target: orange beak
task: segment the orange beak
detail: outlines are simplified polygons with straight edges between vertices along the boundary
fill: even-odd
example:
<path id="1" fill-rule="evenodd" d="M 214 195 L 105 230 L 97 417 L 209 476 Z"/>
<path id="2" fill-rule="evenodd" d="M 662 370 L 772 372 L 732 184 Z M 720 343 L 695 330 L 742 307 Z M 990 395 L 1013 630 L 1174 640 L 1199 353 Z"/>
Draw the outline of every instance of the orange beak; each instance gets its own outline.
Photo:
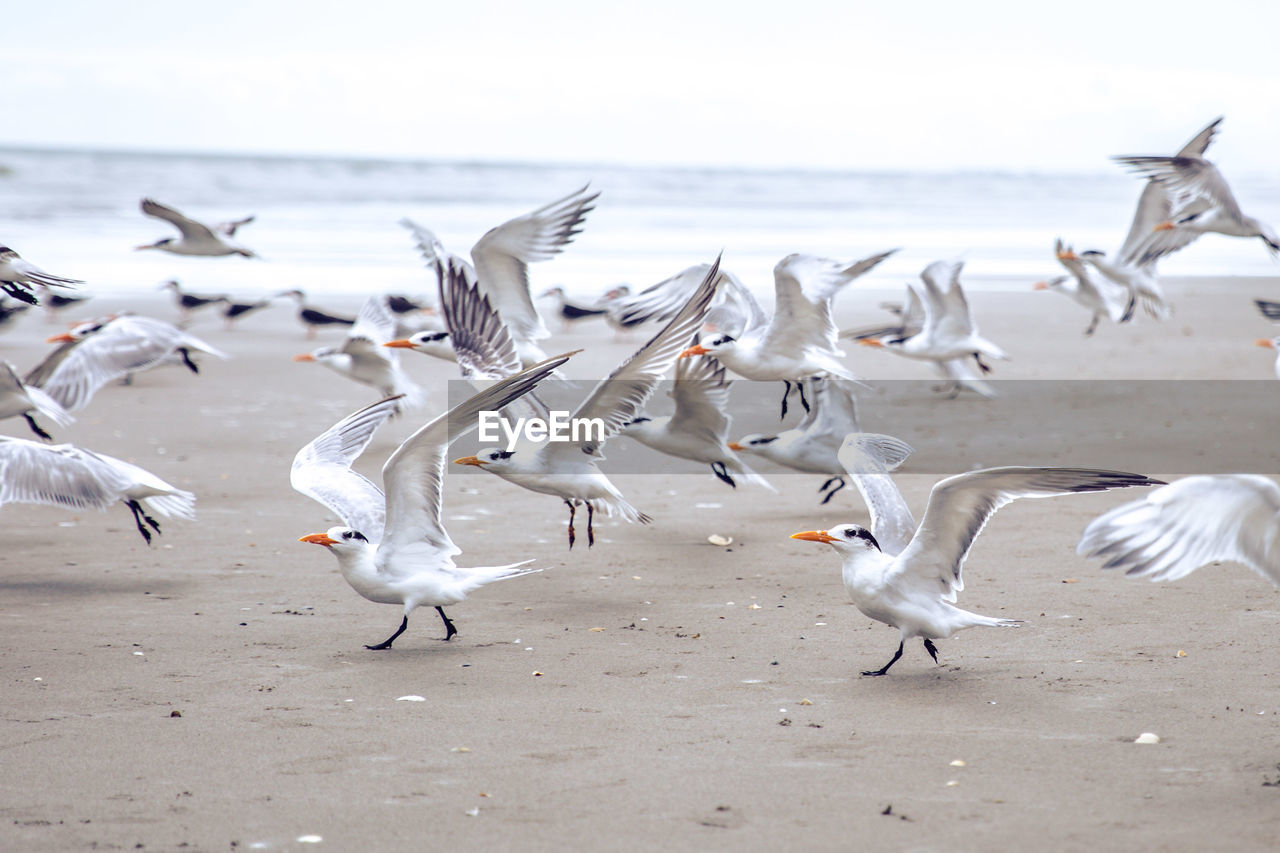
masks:
<path id="1" fill-rule="evenodd" d="M 64 343 L 73 341 L 76 339 L 69 333 L 62 333 L 50 337 L 46 339 L 46 343 Z"/>
<path id="2" fill-rule="evenodd" d="M 834 537 L 829 536 L 825 531 L 805 531 L 792 534 L 789 538 L 826 543 L 837 541 Z"/>
<path id="3" fill-rule="evenodd" d="M 324 533 L 317 533 L 300 537 L 298 541 L 313 544 L 328 546 L 337 544 L 337 540 L 333 539 Z"/>
<path id="4" fill-rule="evenodd" d="M 399 339 L 390 341 L 384 343 L 383 346 L 393 348 L 413 348 L 413 344 L 407 339 Z"/>
<path id="5" fill-rule="evenodd" d="M 1275 349 L 1275 343 L 1270 339 L 1255 339 L 1255 346 L 1262 347 L 1271 349 Z"/>
<path id="6" fill-rule="evenodd" d="M 862 346 L 881 348 L 885 346 L 883 342 L 878 339 L 867 338 L 859 340 L 858 344 Z"/>
<path id="7" fill-rule="evenodd" d="M 463 457 L 452 461 L 455 464 L 477 466 L 482 466 L 486 464 L 486 462 L 473 455 L 474 456 Z"/>
<path id="8" fill-rule="evenodd" d="M 295 356 L 291 359 L 295 362 L 314 362 L 316 359 L 310 354 L 300 354 Z"/>
<path id="9" fill-rule="evenodd" d="M 1158 224 L 1152 229 L 1155 231 L 1161 231 L 1174 230 L 1176 226 L 1170 221 L 1166 221 Z"/>
<path id="10" fill-rule="evenodd" d="M 1036 282 L 1033 286 L 1033 290 L 1039 291 L 1049 289 L 1049 284 L 1045 281 Z"/>
<path id="11" fill-rule="evenodd" d="M 743 446 L 737 442 L 732 442 L 727 445 L 727 447 L 735 452 L 743 450 Z"/>
<path id="12" fill-rule="evenodd" d="M 157 248 L 152 244 L 148 244 L 144 245 L 140 245 L 135 247 L 134 251 L 141 250 L 152 249 Z"/>
<path id="13" fill-rule="evenodd" d="M 709 354 L 710 350 L 700 345 L 696 345 L 686 349 L 679 354 L 678 358 L 685 358 Z"/>
<path id="14" fill-rule="evenodd" d="M 1071 250 L 1065 250 L 1057 253 L 1056 257 L 1060 260 L 1068 260 L 1073 261 L 1079 259 L 1077 255 Z"/>

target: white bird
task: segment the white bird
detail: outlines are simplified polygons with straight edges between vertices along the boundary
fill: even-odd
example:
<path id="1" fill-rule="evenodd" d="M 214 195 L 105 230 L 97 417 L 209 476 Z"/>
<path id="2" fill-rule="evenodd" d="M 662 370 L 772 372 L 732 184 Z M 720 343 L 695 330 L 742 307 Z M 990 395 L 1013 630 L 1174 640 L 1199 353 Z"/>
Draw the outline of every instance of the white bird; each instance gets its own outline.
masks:
<path id="1" fill-rule="evenodd" d="M 1003 350 L 980 334 L 959 279 L 964 263 L 939 261 L 931 264 L 922 271 L 924 321 L 920 331 L 912 335 L 896 338 L 864 338 L 860 342 L 864 346 L 881 347 L 904 357 L 941 363 L 960 358 L 973 359 L 984 374 L 991 370 L 982 360 L 982 356 L 1003 360 L 1010 358 Z M 946 291 L 941 288 L 944 278 L 949 282 Z"/>
<path id="2" fill-rule="evenodd" d="M 1140 266 L 1182 248 L 1202 234 L 1210 232 L 1231 236 L 1261 239 L 1273 256 L 1280 254 L 1280 238 L 1269 225 L 1243 212 L 1225 179 L 1213 163 L 1194 153 L 1182 153 L 1174 156 L 1118 156 L 1113 159 L 1152 180 L 1160 182 L 1173 199 L 1172 213 L 1168 218 L 1154 225 L 1146 241 L 1131 253 L 1132 262 Z M 1205 129 L 1211 139 L 1216 122 Z"/>
<path id="3" fill-rule="evenodd" d="M 569 357 L 561 355 L 495 384 L 424 425 L 397 448 L 381 469 L 386 493 L 350 467 L 368 445 L 375 430 L 396 410 L 396 399 L 382 400 L 343 419 L 297 452 L 289 476 L 294 489 L 324 505 L 343 522 L 323 533 L 301 537 L 300 541 L 326 546 L 337 559 L 344 578 L 364 599 L 403 606 L 403 619 L 398 629 L 382 643 L 365 647 L 372 650 L 387 649 L 406 630 L 410 613 L 419 606 L 434 606 L 445 624 L 447 641 L 458 631 L 442 608 L 462 601 L 468 593 L 490 582 L 539 570 L 523 568 L 531 559 L 499 567 L 457 567 L 453 558 L 461 552 L 448 536 L 441 519 L 443 477 L 447 449 L 458 437 L 477 428 L 479 412 L 499 409 L 526 393 Z"/>
<path id="4" fill-rule="evenodd" d="M 1088 263 L 1107 279 L 1128 289 L 1142 304 L 1147 314 L 1156 320 L 1165 320 L 1172 316 L 1173 310 L 1156 276 L 1154 263 L 1143 266 L 1123 266 L 1112 263 L 1103 252 L 1096 250 L 1083 251 L 1077 256 L 1069 250 L 1066 253 L 1068 260 L 1080 260 Z"/>
<path id="5" fill-rule="evenodd" d="M 76 325 L 70 332 L 50 337 L 47 342 L 62 344 L 24 377 L 25 384 L 38 386 L 71 413 L 83 409 L 102 386 L 116 379 L 126 379 L 134 373 L 169 363 L 180 363 L 196 374 L 200 369 L 191 356 L 195 350 L 225 359 L 227 355 L 203 341 L 168 323 L 153 318 L 134 315 L 121 315 Z"/>
<path id="6" fill-rule="evenodd" d="M 805 381 L 812 403 L 804 419 L 794 428 L 775 434 L 749 434 L 727 446 L 735 452 L 761 456 L 778 465 L 807 473 L 821 474 L 827 477 L 818 490 L 824 494 L 822 504 L 828 503 L 836 493 L 846 485 L 844 467 L 836 455 L 846 435 L 859 430 L 854 382 L 850 380 L 812 378 Z"/>
<path id="7" fill-rule="evenodd" d="M 622 426 L 620 433 L 664 454 L 709 465 L 716 478 L 735 488 L 738 479 L 777 492 L 766 479 L 750 469 L 729 446 L 727 440 L 732 419 L 728 412 L 730 382 L 726 379 L 725 368 L 711 357 L 677 359 L 674 382 L 668 394 L 674 402 L 674 414 L 655 418 L 643 413 Z"/>
<path id="8" fill-rule="evenodd" d="M 117 502 L 123 502 L 132 512 L 138 531 L 149 545 L 152 539 L 151 529 L 160 533 L 160 524 L 142 508 L 144 502 L 150 510 L 165 516 L 177 516 L 193 521 L 195 496 L 190 492 L 176 488 L 155 475 L 130 463 L 68 444 L 49 445 L 18 438 L 0 437 L 0 503 L 28 503 L 61 506 L 70 509 L 94 508 L 102 511 Z"/>
<path id="9" fill-rule="evenodd" d="M 541 361 L 546 357 L 536 342 L 551 336 L 537 311 L 529 286 L 527 264 L 551 259 L 579 234 L 586 215 L 592 210 L 599 193 L 588 193 L 587 185 L 567 196 L 502 224 L 486 232 L 470 249 L 474 266 L 462 263 L 508 327 L 523 364 L 527 365 Z M 417 245 L 429 267 L 442 279 L 450 257 L 459 257 L 447 252 L 433 233 L 409 220 L 401 220 L 402 224 L 414 233 Z"/>
<path id="10" fill-rule="evenodd" d="M 845 354 L 838 346 L 837 330 L 831 315 L 832 302 L 839 291 L 898 250 L 890 250 L 850 264 L 805 254 L 791 254 L 774 266 L 775 302 L 773 318 L 767 317 L 751 294 L 733 279 L 728 280 L 728 287 L 742 291 L 735 296 L 749 314 L 742 332 L 738 335 L 719 333 L 703 337 L 700 343 L 685 350 L 680 356 L 712 355 L 732 371 L 749 379 L 765 381 L 780 380 L 786 384 L 782 402 L 782 416 L 786 414 L 787 402 L 793 383 L 799 386 L 800 380 L 813 376 L 853 379 L 854 375 L 841 361 Z"/>
<path id="11" fill-rule="evenodd" d="M 1058 238 L 1055 245 L 1055 254 L 1058 260 L 1070 274 L 1035 283 L 1034 289 L 1061 293 L 1079 304 L 1091 312 L 1091 320 L 1084 332 L 1084 336 L 1093 336 L 1102 317 L 1106 317 L 1116 324 L 1124 324 L 1132 319 L 1135 301 L 1134 292 L 1128 288 L 1122 287 L 1101 275 L 1092 274 L 1077 255 Z"/>
<path id="12" fill-rule="evenodd" d="M 601 305 L 606 315 L 606 320 L 617 332 L 624 332 L 648 324 L 664 323 L 680 310 L 705 277 L 711 265 L 698 263 L 637 293 L 632 293 L 626 285 L 615 287 L 602 298 Z M 716 299 L 707 319 L 717 312 L 717 303 L 729 298 L 729 292 L 747 292 L 744 286 L 728 271 L 721 268 Z M 732 285 L 724 286 L 727 280 L 732 280 Z"/>
<path id="13" fill-rule="evenodd" d="M 897 556 L 884 552 L 872 533 L 857 524 L 843 524 L 824 531 L 807 531 L 793 534 L 791 538 L 829 543 L 841 557 L 843 582 L 855 606 L 867 617 L 899 629 L 901 642 L 892 659 L 882 669 L 862 672 L 864 676 L 883 676 L 902 655 L 906 640 L 919 636 L 936 664 L 938 652 L 932 640 L 948 638 L 959 630 L 975 626 L 1006 627 L 1017 625 L 1018 620 L 987 617 L 955 607 L 956 594 L 963 589 L 961 568 L 975 538 L 998 509 L 1017 498 L 1036 498 L 1164 483 L 1142 475 L 1090 469 L 1005 467 L 980 470 L 946 478 L 934 485 L 922 520 L 907 546 Z"/>
<path id="14" fill-rule="evenodd" d="M 52 436 L 42 428 L 34 419 L 35 414 L 43 415 L 63 427 L 74 421 L 74 417 L 68 412 L 54 399 L 38 387 L 26 385 L 18 375 L 13 365 L 6 361 L 0 361 L 0 420 L 21 415 L 27 422 L 31 430 L 42 439 L 52 441 Z"/>
<path id="15" fill-rule="evenodd" d="M 0 290 L 18 300 L 30 305 L 40 304 L 34 293 L 37 286 L 71 287 L 84 281 L 54 275 L 43 270 L 34 264 L 20 257 L 17 252 L 6 246 L 0 246 Z"/>
<path id="16" fill-rule="evenodd" d="M 341 344 L 336 347 L 323 347 L 293 357 L 293 361 L 318 363 L 356 382 L 373 387 L 384 397 L 394 396 L 402 397 L 404 406 L 410 409 L 416 409 L 425 403 L 425 391 L 400 368 L 398 355 L 394 349 L 388 349 L 384 346 L 393 336 L 396 326 L 395 318 L 387 308 L 383 296 L 375 295 L 367 298 L 362 306 L 354 324 Z"/>
<path id="17" fill-rule="evenodd" d="M 1243 474 L 1190 476 L 1152 491 L 1139 500 L 1124 504 L 1093 520 L 1086 528 L 1076 550 L 1080 555 L 1105 559 L 1102 569 L 1124 569 L 1127 575 L 1157 581 L 1178 580 L 1206 564 L 1222 561 L 1240 562 L 1280 587 L 1280 486 L 1264 476 Z"/>
<path id="18" fill-rule="evenodd" d="M 148 198 L 144 198 L 140 205 L 143 214 L 169 222 L 179 231 L 179 238 L 163 238 L 153 243 L 136 246 L 136 250 L 156 249 L 178 255 L 199 256 L 215 256 L 238 255 L 248 258 L 257 257 L 253 252 L 231 240 L 239 227 L 253 221 L 253 216 L 238 220 L 221 223 L 212 227 L 187 217 L 178 211 Z"/>
<path id="19" fill-rule="evenodd" d="M 532 491 L 558 496 L 569 508 L 568 535 L 570 549 L 575 541 L 574 521 L 577 505 L 586 505 L 588 513 L 587 530 L 589 548 L 594 542 L 593 519 L 597 508 L 611 516 L 617 514 L 629 522 L 647 523 L 651 519 L 627 502 L 618 489 L 597 466 L 604 443 L 638 415 L 664 375 L 673 365 L 684 343 L 690 340 L 701 324 L 716 290 L 719 258 L 696 291 L 681 310 L 658 333 L 600 383 L 570 417 L 570 424 L 586 428 L 559 441 L 519 441 L 510 451 L 495 447 L 454 461 L 458 464 L 476 466 Z"/>

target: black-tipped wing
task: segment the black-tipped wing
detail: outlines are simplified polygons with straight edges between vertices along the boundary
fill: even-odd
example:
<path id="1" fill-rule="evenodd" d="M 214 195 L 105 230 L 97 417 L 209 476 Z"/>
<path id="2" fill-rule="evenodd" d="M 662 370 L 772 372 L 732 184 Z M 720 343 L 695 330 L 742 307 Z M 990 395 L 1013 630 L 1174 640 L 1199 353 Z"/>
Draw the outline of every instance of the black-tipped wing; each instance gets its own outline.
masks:
<path id="1" fill-rule="evenodd" d="M 464 268 L 456 259 L 450 259 L 440 290 L 441 312 L 464 379 L 498 379 L 513 375 L 521 370 L 521 362 L 505 324 Z"/>

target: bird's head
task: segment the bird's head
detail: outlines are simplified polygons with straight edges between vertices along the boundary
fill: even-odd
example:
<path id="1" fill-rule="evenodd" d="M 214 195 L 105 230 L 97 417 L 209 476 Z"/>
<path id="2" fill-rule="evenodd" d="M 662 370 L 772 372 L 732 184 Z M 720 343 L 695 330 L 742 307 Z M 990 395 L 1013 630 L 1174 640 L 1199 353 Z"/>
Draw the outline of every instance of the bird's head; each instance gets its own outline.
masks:
<path id="1" fill-rule="evenodd" d="M 449 332 L 437 330 L 424 330 L 416 333 L 407 338 L 399 339 L 386 342 L 383 346 L 391 348 L 404 348 L 426 353 L 433 354 L 437 351 L 447 351 L 451 356 L 452 350 Z"/>
<path id="2" fill-rule="evenodd" d="M 855 524 L 843 524 L 824 531 L 813 530 L 792 534 L 790 538 L 811 541 L 827 543 L 843 555 L 850 555 L 868 552 L 880 552 L 880 547 L 874 536 L 864 528 Z"/>
<path id="3" fill-rule="evenodd" d="M 478 452 L 478 454 L 453 460 L 454 464 L 473 466 L 495 470 L 501 470 L 512 465 L 511 459 L 515 455 L 513 451 L 507 451 L 500 448 L 489 448 Z"/>
<path id="4" fill-rule="evenodd" d="M 729 443 L 727 446 L 732 450 L 736 452 L 760 452 L 778 439 L 778 435 L 750 434 L 737 441 Z"/>
<path id="5" fill-rule="evenodd" d="M 297 541 L 325 546 L 338 556 L 357 553 L 371 547 L 371 543 L 364 534 L 349 527 L 337 526 L 329 529 L 324 533 L 311 534 L 301 537 Z"/>
<path id="6" fill-rule="evenodd" d="M 688 348 L 680 353 L 679 358 L 685 358 L 702 355 L 714 355 L 734 348 L 737 342 L 733 336 L 726 334 L 717 335 L 704 337 L 698 344 Z"/>
<path id="7" fill-rule="evenodd" d="M 1033 290 L 1040 291 L 1046 290 L 1059 289 L 1067 280 L 1066 276 L 1061 276 L 1050 279 L 1036 282 L 1033 286 Z"/>
<path id="8" fill-rule="evenodd" d="M 136 246 L 135 251 L 139 250 L 156 249 L 162 249 L 174 243 L 174 238 L 163 238 L 153 243 Z"/>

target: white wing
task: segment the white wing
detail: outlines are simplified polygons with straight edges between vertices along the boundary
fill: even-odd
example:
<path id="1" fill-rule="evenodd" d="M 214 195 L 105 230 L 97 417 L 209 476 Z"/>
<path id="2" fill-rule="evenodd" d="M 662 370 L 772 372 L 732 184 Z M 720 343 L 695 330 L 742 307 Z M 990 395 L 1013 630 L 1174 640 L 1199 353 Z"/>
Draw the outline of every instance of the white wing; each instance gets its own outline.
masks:
<path id="1" fill-rule="evenodd" d="M 438 559 L 461 553 L 445 531 L 441 518 L 442 486 L 447 448 L 459 437 L 477 428 L 479 412 L 499 410 L 529 391 L 571 356 L 567 354 L 554 357 L 498 382 L 431 421 L 408 438 L 388 459 L 382 470 L 386 490 L 386 527 L 375 557 L 379 571 L 392 574 L 416 562 L 415 556 Z"/>
<path id="2" fill-rule="evenodd" d="M 810 255 L 792 254 L 775 265 L 775 313 L 761 345 L 764 349 L 784 352 L 814 348 L 826 352 L 836 352 L 837 330 L 831 316 L 831 302 L 838 291 L 897 251 L 890 250 L 847 265 L 843 263 Z"/>
<path id="3" fill-rule="evenodd" d="M 1148 493 L 1144 498 L 1120 506 L 1093 520 L 1085 529 L 1076 553 L 1104 559 L 1103 569 L 1123 568 L 1128 576 L 1148 577 L 1152 581 L 1176 580 L 1209 563 L 1226 560 L 1241 562 L 1280 587 L 1280 486 L 1263 476 L 1238 474 L 1188 477 Z"/>
<path id="4" fill-rule="evenodd" d="M 498 379 L 518 373 L 521 369 L 521 361 L 504 323 L 474 282 L 470 280 L 464 268 L 454 259 L 448 263 L 446 275 L 440 287 L 440 300 L 441 312 L 464 379 Z"/>
<path id="5" fill-rule="evenodd" d="M 438 280 L 443 278 L 444 272 L 451 260 L 455 261 L 464 269 L 472 281 L 475 277 L 475 272 L 470 262 L 446 250 L 442 243 L 433 232 L 410 219 L 404 218 L 399 221 L 400 225 L 408 229 L 413 235 L 416 247 L 419 251 L 426 266 L 436 272 Z"/>
<path id="6" fill-rule="evenodd" d="M 916 528 L 913 516 L 889 472 L 899 466 L 914 450 L 904 442 L 889 435 L 855 432 L 846 436 L 838 454 L 839 460 L 862 496 L 871 517 L 871 531 L 884 553 L 895 556 L 902 552 L 912 538 Z"/>
<path id="7" fill-rule="evenodd" d="M 351 469 L 353 463 L 367 447 L 377 429 L 398 409 L 400 397 L 390 397 L 345 417 L 298 451 L 291 466 L 290 483 L 295 490 L 319 502 L 340 518 L 344 525 L 362 533 L 372 542 L 379 542 L 383 535 L 385 510 L 383 492 L 367 478 Z"/>
<path id="8" fill-rule="evenodd" d="M 815 378 L 806 381 L 812 397 L 812 420 L 803 421 L 796 428 L 805 432 L 808 439 L 821 436 L 831 441 L 833 446 L 842 441 L 844 436 L 859 429 L 855 381 L 838 378 Z"/>
<path id="9" fill-rule="evenodd" d="M 506 323 L 510 324 L 515 335 L 526 340 L 540 340 L 550 335 L 536 309 L 529 290 L 527 264 L 551 259 L 580 232 L 582 223 L 599 193 L 588 194 L 585 186 L 578 191 L 527 214 L 511 220 L 489 231 L 473 246 L 471 253 L 479 286 Z"/>
<path id="10" fill-rule="evenodd" d="M 974 540 L 992 515 L 1000 508 L 1018 498 L 1041 498 L 1071 493 L 1097 491 L 1135 486 L 1163 485 L 1162 481 L 1154 480 L 1142 475 L 1093 469 L 1063 468 L 1004 467 L 986 469 L 953 476 L 938 482 L 933 488 L 922 520 L 914 536 L 897 560 L 897 573 L 935 586 L 945 600 L 954 602 L 956 593 L 963 589 L 962 566 Z"/>
<path id="11" fill-rule="evenodd" d="M 119 470 L 95 455 L 70 444 L 48 445 L 16 438 L 0 437 L 0 505 L 10 502 L 53 505 L 74 509 L 104 509 L 117 501 L 133 482 Z"/>
<path id="12" fill-rule="evenodd" d="M 573 418 L 599 419 L 604 423 L 603 440 L 597 441 L 594 436 L 582 442 L 545 442 L 538 452 L 549 454 L 572 454 L 580 452 L 599 457 L 603 442 L 640 414 L 656 386 L 700 328 L 716 290 L 720 258 L 718 257 L 697 289 L 681 309 L 657 334 L 614 370 L 605 380 L 601 381 L 574 413 Z"/>
<path id="13" fill-rule="evenodd" d="M 708 356 L 677 359 L 673 386 L 670 394 L 675 404 L 675 410 L 669 422 L 669 430 L 697 436 L 713 445 L 725 442 L 732 419 L 728 414 L 729 384 L 725 369 L 716 359 Z"/>

